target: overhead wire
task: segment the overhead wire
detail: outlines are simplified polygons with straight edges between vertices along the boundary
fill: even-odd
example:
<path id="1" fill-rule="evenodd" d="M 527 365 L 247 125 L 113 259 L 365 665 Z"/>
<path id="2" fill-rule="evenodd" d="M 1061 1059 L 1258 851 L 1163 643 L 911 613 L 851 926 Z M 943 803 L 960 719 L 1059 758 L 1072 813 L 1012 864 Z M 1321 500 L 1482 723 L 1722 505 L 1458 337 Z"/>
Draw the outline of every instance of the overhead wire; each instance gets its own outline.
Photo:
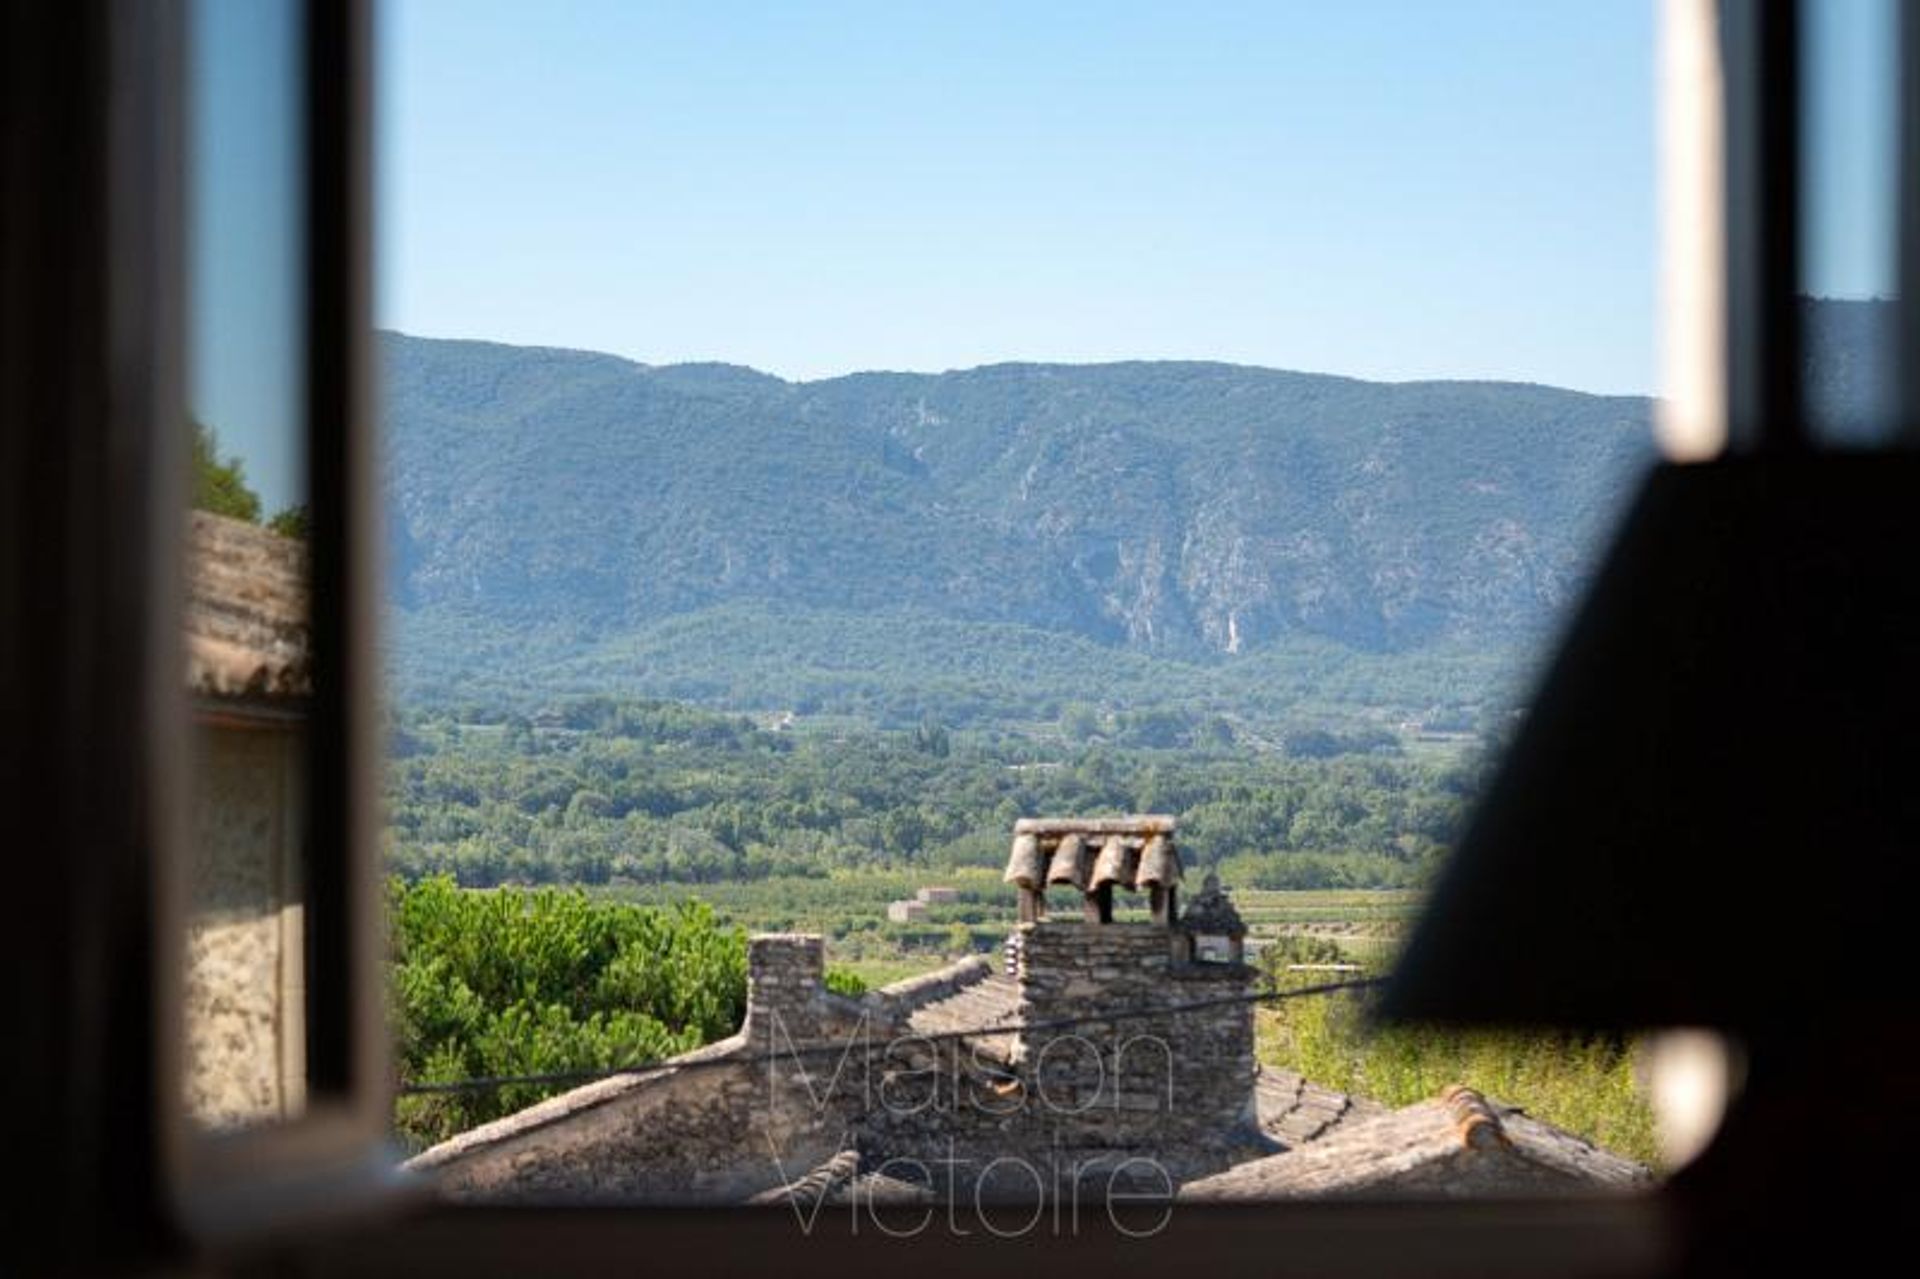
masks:
<path id="1" fill-rule="evenodd" d="M 928 1033 L 910 1031 L 888 1040 L 888 1046 L 906 1042 L 928 1044 L 976 1039 L 993 1036 L 1070 1029 L 1084 1025 L 1181 1015 L 1225 1006 L 1271 1003 L 1378 987 L 1387 979 L 1374 977 L 1323 983 L 1283 990 L 1274 989 L 1167 1005 L 1130 1007 L 1034 1021 L 1025 1020 Z M 398 1096 L 442 1095 L 491 1090 L 511 1086 L 576 1086 L 624 1076 L 644 1075 L 664 1070 L 679 1072 L 738 1067 L 743 1059 L 737 1055 L 689 1058 L 698 1048 L 683 1054 L 618 1067 L 470 1077 L 456 1080 L 414 1082 L 397 1087 Z M 843 1057 L 863 1041 L 858 1036 L 820 1044 L 790 1045 L 780 1053 L 784 1058 Z"/>

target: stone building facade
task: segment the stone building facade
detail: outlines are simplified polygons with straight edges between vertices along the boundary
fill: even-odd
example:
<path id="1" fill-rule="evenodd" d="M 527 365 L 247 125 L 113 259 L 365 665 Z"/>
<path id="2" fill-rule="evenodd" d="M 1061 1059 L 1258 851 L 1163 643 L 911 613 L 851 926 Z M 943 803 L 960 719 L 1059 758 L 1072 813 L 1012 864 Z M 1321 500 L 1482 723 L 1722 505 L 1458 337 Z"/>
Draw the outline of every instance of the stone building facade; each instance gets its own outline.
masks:
<path id="1" fill-rule="evenodd" d="M 189 1115 L 210 1128 L 255 1123 L 295 1114 L 304 1103 L 306 1077 L 304 940 L 302 890 L 306 713 L 311 691 L 304 545 L 242 521 L 194 511 L 189 519 L 186 630 L 187 680 L 193 709 L 194 763 L 185 988 L 186 1015 L 184 1075 Z"/>

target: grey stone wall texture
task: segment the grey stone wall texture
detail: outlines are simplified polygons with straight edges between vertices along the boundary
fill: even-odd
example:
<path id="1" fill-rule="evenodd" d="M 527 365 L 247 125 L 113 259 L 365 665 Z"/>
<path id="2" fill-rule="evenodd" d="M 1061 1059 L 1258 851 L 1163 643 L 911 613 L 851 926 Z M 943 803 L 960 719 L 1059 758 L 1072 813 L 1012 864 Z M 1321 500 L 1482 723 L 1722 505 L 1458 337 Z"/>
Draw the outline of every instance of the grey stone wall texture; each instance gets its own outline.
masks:
<path id="1" fill-rule="evenodd" d="M 292 880 L 296 864 L 298 735 L 291 730 L 202 728 L 192 817 L 193 832 L 186 944 L 184 1074 L 188 1114 L 205 1126 L 226 1127 L 280 1118 L 298 1109 L 304 1097 L 298 903 Z"/>
<path id="2" fill-rule="evenodd" d="M 1029 1078 L 1042 1119 L 1069 1147 L 1164 1148 L 1182 1153 L 1181 1163 L 1217 1162 L 1256 1140 L 1253 1092 L 1258 1069 L 1253 1044 L 1252 971 L 1243 965 L 1174 962 L 1174 934 L 1148 923 L 1051 922 L 1023 925 L 1018 975 L 1022 997 L 1021 1018 L 1027 1025 L 1016 1062 Z"/>

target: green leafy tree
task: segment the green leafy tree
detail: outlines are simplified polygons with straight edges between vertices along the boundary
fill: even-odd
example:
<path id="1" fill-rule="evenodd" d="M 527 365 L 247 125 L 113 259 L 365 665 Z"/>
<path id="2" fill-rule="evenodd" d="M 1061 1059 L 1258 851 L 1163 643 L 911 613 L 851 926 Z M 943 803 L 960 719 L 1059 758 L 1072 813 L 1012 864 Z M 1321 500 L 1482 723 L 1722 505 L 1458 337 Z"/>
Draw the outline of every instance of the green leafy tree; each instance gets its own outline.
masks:
<path id="1" fill-rule="evenodd" d="M 401 1084 L 619 1068 L 662 1059 L 734 1032 L 745 1006 L 745 941 L 740 929 L 721 926 L 709 907 L 696 902 L 665 910 L 589 900 L 581 891 L 463 890 L 448 876 L 410 884 L 394 878 L 389 889 L 391 1011 Z M 551 1085 L 507 1084 L 468 1092 L 401 1096 L 396 1107 L 396 1129 L 406 1143 L 419 1148 L 526 1106 L 555 1091 Z"/>
<path id="2" fill-rule="evenodd" d="M 824 975 L 824 985 L 830 991 L 850 997 L 856 997 L 866 994 L 869 989 L 869 983 L 858 973 L 846 968 L 828 967 Z"/>
<path id="3" fill-rule="evenodd" d="M 305 502 L 284 508 L 268 521 L 267 528 L 281 536 L 297 540 L 305 540 L 308 535 L 310 520 L 309 509 Z"/>
<path id="4" fill-rule="evenodd" d="M 914 750 L 938 758 L 947 758 L 951 752 L 950 736 L 946 728 L 936 719 L 929 715 L 924 717 L 914 731 L 911 739 Z"/>
<path id="5" fill-rule="evenodd" d="M 257 524 L 262 513 L 259 496 L 247 485 L 243 461 L 236 455 L 221 457 L 217 435 L 202 422 L 192 422 L 193 505 L 196 509 Z"/>

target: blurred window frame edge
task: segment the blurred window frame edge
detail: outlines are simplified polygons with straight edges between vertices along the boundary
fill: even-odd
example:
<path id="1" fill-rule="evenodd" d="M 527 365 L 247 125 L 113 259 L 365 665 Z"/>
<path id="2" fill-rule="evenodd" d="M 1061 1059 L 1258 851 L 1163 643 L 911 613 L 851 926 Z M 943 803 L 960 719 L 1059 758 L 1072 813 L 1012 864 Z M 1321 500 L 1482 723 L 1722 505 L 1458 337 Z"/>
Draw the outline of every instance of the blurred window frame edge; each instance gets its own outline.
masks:
<path id="1" fill-rule="evenodd" d="M 302 23 L 304 224 L 305 399 L 301 407 L 309 481 L 311 629 L 315 685 L 307 732 L 304 811 L 306 958 L 306 1097 L 299 1116 L 217 1134 L 193 1126 L 182 1105 L 185 955 L 191 753 L 172 748 L 191 734 L 183 699 L 171 696 L 156 714 L 150 740 L 170 798 L 155 847 L 168 849 L 155 866 L 156 1077 L 169 1211 L 187 1236 L 212 1244 L 257 1239 L 283 1227 L 356 1214 L 393 1198 L 399 1182 L 389 1148 L 390 1068 L 380 976 L 379 697 L 377 686 L 378 511 L 370 412 L 371 309 L 369 287 L 371 5 L 364 0 L 295 0 L 296 21 Z M 155 60 L 170 71 L 150 108 L 173 140 L 151 172 L 167 185 L 169 306 L 149 336 L 168 370 L 168 415 L 183 411 L 187 337 L 184 193 L 191 146 L 190 0 L 152 3 L 165 48 Z M 149 633 L 172 654 L 183 613 L 178 518 L 188 507 L 184 457 L 157 458 L 166 489 L 155 501 L 152 542 L 166 547 L 173 590 L 161 592 Z M 163 696 L 184 668 L 175 661 L 154 675 Z M 180 454 L 163 418 L 154 425 L 164 448 Z"/>
<path id="2" fill-rule="evenodd" d="M 105 388 L 64 406 L 59 440 L 36 443 L 68 471 L 65 486 L 39 485 L 29 466 L 4 477 L 19 532 L 47 519 L 59 533 L 42 559 L 0 548 L 0 586 L 12 608 L 64 584 L 52 634 L 6 638 L 8 698 L 28 707 L 6 750 L 44 728 L 53 762 L 0 783 L 19 802 L 37 776 L 66 796 L 88 792 L 102 815 L 79 827 L 102 865 L 46 867 L 55 901 L 7 940 L 24 973 L 46 970 L 26 1005 L 46 1025 L 52 1000 L 95 994 L 103 971 L 126 984 L 91 1026 L 28 1034 L 23 1058 L 29 1085 L 67 1078 L 29 1124 L 51 1152 L 55 1178 L 43 1243 L 70 1248 L 90 1229 L 88 1245 L 143 1269 L 184 1251 L 210 1258 L 297 1253 L 311 1270 L 602 1273 L 672 1247 L 685 1271 L 755 1259 L 821 1272 L 899 1264 L 897 1251 L 826 1227 L 803 1239 L 784 1209 L 736 1212 L 581 1207 L 537 1210 L 422 1205 L 397 1186 L 385 1146 L 389 1075 L 380 985 L 373 564 L 377 542 L 367 392 L 370 0 L 310 0 L 311 422 L 342 425 L 313 432 L 316 652 L 341 658 L 316 698 L 313 857 L 317 903 L 337 924 L 317 946 L 310 982 L 324 987 L 308 1035 L 318 1065 L 309 1116 L 272 1129 L 214 1140 L 189 1133 L 177 1089 L 187 713 L 179 685 L 180 511 L 185 510 L 185 445 L 171 425 L 183 398 L 179 269 L 183 0 L 79 0 L 60 6 L 10 6 L 5 22 L 17 36 L 57 35 L 84 64 L 78 77 L 32 66 L 42 45 L 17 39 L 1 57 L 19 93 L 43 92 L 79 118 L 60 122 L 78 153 L 52 161 L 83 203 L 59 230 L 8 217 L 0 252 L 52 243 L 77 261 L 95 310 L 37 342 L 50 372 L 0 351 L 0 400 L 11 417 L 51 386 Z M 1484 1273 L 1606 1268 L 1632 1274 L 1663 1268 L 1674 1205 L 1660 1194 L 1612 1201 L 1179 1205 L 1163 1241 L 1199 1267 L 1418 1274 L 1438 1260 Z M 1663 151 L 1671 155 L 1677 130 L 1696 133 L 1686 216 L 1711 251 L 1680 254 L 1668 189 L 1663 350 L 1691 354 L 1701 424 L 1725 421 L 1724 290 L 1738 269 L 1718 246 L 1719 182 L 1699 182 L 1702 158 L 1719 159 L 1718 87 L 1675 96 L 1663 47 Z M 1117 1245 L 1166 1259 L 1166 1248 L 1108 1237 L 1009 1239 L 1024 1263 L 1105 1274 Z M 104 659 L 134 708 L 72 704 L 54 692 L 29 705 L 22 658 L 50 664 L 56 686 L 78 687 Z M 5 282 L 5 332 L 66 285 L 46 268 Z M 980 1264 L 982 1242 L 932 1231 L 916 1241 L 942 1268 Z M 0 129 L 10 157 L 46 158 L 20 136 L 46 119 L 10 111 Z M 1665 46 L 1676 23 L 1715 21 L 1713 0 L 1664 0 Z M 65 935 L 59 915 L 98 907 L 117 928 Z M 128 765 L 124 772 L 81 779 L 59 771 L 60 748 L 69 761 Z M 1701 457 L 1719 451 L 1710 429 L 1680 452 Z M 122 1053 L 111 1065 L 80 1058 L 81 1044 Z M 144 958 L 147 981 L 128 980 L 127 961 Z M 0 459 L 33 459 L 9 437 Z M 102 755 L 97 744 L 116 729 L 125 740 Z"/>

